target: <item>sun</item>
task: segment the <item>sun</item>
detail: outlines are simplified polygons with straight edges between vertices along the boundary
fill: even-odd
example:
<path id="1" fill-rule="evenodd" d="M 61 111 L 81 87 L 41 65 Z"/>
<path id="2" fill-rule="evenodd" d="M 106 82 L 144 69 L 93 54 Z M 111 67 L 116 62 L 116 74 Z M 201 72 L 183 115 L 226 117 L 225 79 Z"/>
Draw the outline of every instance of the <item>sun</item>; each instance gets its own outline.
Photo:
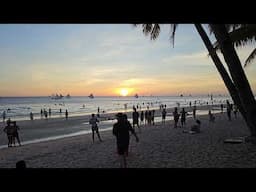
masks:
<path id="1" fill-rule="evenodd" d="M 127 96 L 129 92 L 128 89 L 122 88 L 120 91 L 120 95 L 123 96 Z"/>

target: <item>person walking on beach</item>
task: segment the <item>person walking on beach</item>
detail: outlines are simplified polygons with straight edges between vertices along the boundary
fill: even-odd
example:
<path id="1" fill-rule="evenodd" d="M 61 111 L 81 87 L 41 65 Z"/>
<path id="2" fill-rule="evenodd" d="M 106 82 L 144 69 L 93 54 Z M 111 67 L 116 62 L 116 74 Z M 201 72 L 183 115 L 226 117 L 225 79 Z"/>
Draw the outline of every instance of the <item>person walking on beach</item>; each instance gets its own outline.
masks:
<path id="1" fill-rule="evenodd" d="M 34 113 L 30 112 L 30 120 L 33 120 L 33 114 Z"/>
<path id="2" fill-rule="evenodd" d="M 166 114 L 167 113 L 165 108 L 163 108 L 162 113 L 162 123 L 165 124 Z"/>
<path id="3" fill-rule="evenodd" d="M 11 125 L 11 120 L 10 122 L 8 119 L 7 124 L 5 127 L 3 131 L 7 134 L 8 142 L 8 147 L 12 147 L 13 137 L 13 133 L 14 131 L 12 126 Z"/>
<path id="4" fill-rule="evenodd" d="M 18 132 L 19 128 L 20 130 L 19 125 L 18 127 L 15 120 L 13 123 L 13 143 L 15 147 L 15 140 L 16 138 L 19 144 L 20 147 L 21 145 L 20 140 Z"/>
<path id="5" fill-rule="evenodd" d="M 68 118 L 68 110 L 66 108 L 65 115 L 66 121 Z"/>
<path id="6" fill-rule="evenodd" d="M 144 124 L 144 113 L 145 112 L 141 111 L 140 118 L 140 124 Z"/>
<path id="7" fill-rule="evenodd" d="M 179 118 L 180 115 L 178 114 L 177 107 L 175 107 L 174 110 L 173 114 L 174 120 L 174 128 L 177 128 L 177 126 Z"/>
<path id="8" fill-rule="evenodd" d="M 139 114 L 136 110 L 136 108 L 134 108 L 134 110 L 132 114 L 133 126 L 134 130 L 135 129 L 135 125 L 137 125 L 138 128 L 140 132 L 141 132 L 139 124 Z"/>
<path id="9" fill-rule="evenodd" d="M 89 124 L 91 124 L 92 134 L 92 139 L 94 144 L 94 132 L 96 132 L 100 142 L 102 142 L 102 140 L 99 133 L 98 129 L 98 125 L 96 124 L 100 121 L 96 118 L 98 117 L 95 117 L 95 114 L 92 114 L 90 120 L 89 119 Z"/>
<path id="10" fill-rule="evenodd" d="M 184 127 L 182 126 L 186 124 L 186 117 L 187 113 L 184 108 L 182 108 L 181 115 L 181 126 Z"/>
<path id="11" fill-rule="evenodd" d="M 51 108 L 49 108 L 49 117 L 51 117 Z"/>
<path id="12" fill-rule="evenodd" d="M 115 116 L 117 117 L 117 121 L 113 126 L 113 130 L 112 132 L 115 137 L 116 137 L 117 151 L 117 152 L 120 157 L 120 166 L 121 168 L 125 168 L 127 167 L 126 156 L 128 156 L 128 152 L 129 146 L 130 136 L 129 132 L 130 132 L 135 136 L 136 140 L 136 142 L 139 142 L 139 139 L 136 134 L 130 123 L 127 119 L 127 117 L 126 115 L 122 113 L 119 113 Z"/>

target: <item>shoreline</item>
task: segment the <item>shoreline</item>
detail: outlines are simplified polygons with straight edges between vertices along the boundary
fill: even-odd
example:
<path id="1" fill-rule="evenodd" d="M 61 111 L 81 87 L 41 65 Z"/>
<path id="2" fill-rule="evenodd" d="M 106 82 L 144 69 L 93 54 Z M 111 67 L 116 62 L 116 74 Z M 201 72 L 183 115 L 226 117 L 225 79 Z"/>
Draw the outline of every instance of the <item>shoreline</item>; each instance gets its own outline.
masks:
<path id="1" fill-rule="evenodd" d="M 48 119 L 48 120 L 44 119 L 34 120 L 33 121 L 29 120 L 21 121 L 17 122 L 20 129 L 19 133 L 21 141 L 21 143 L 26 145 L 28 144 L 42 142 L 52 140 L 60 139 L 79 135 L 90 134 L 91 132 L 91 128 L 88 122 L 91 115 L 71 117 L 66 120 L 65 117 L 61 118 Z M 99 118 L 100 122 L 99 124 L 100 132 L 111 129 L 115 121 L 115 113 L 107 113 Z M 7 148 L 7 140 L 6 136 L 3 132 L 0 135 L 0 149 Z M 209 106 L 201 106 L 197 108 L 198 115 L 204 115 L 208 114 L 208 110 Z M 173 108 L 168 108 L 167 111 L 166 121 L 173 120 L 172 114 Z M 159 109 L 155 113 L 155 121 L 160 123 L 161 119 L 161 113 Z M 128 118 L 132 123 L 131 117 L 133 112 L 127 112 Z M 184 109 L 191 113 L 192 107 L 188 107 Z M 187 118 L 191 117 L 190 113 Z"/>

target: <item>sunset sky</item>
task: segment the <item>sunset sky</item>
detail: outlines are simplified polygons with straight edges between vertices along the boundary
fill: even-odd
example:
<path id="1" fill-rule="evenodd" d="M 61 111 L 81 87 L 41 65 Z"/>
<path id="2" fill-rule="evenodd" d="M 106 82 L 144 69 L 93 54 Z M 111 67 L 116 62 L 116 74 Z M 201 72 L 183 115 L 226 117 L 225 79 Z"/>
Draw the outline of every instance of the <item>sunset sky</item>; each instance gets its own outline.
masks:
<path id="1" fill-rule="evenodd" d="M 186 24 L 178 25 L 174 48 L 170 42 L 170 25 L 162 25 L 160 36 L 156 41 L 152 41 L 142 33 L 142 28 L 127 24 L 8 24 L 0 24 L 0 96 L 48 96 L 54 93 L 69 94 L 73 96 L 86 96 L 92 93 L 98 96 L 116 96 L 126 92 L 130 95 L 137 93 L 141 95 L 169 95 L 190 94 L 226 94 L 227 91 L 211 59 L 208 55 L 204 45 L 193 25 Z M 244 70 L 255 94 L 256 91 L 256 65 L 255 61 Z M 237 50 L 242 63 L 255 46 L 250 45 Z M 214 40 L 213 34 L 210 39 Z"/>

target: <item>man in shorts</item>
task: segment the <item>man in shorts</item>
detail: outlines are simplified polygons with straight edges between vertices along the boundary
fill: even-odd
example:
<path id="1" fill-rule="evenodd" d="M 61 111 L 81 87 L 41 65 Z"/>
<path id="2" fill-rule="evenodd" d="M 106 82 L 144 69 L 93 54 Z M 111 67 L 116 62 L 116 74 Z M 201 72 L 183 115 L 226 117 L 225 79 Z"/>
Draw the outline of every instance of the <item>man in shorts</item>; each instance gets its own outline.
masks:
<path id="1" fill-rule="evenodd" d="M 136 134 L 130 123 L 127 119 L 127 118 L 126 114 L 120 113 L 119 113 L 116 115 L 117 119 L 117 124 L 116 122 L 113 126 L 113 135 L 115 135 L 117 140 L 117 151 L 121 158 L 120 160 L 121 169 L 122 167 L 126 168 L 127 166 L 126 161 L 126 157 L 128 154 L 129 144 L 130 136 L 129 132 L 130 132 L 135 136 L 136 140 L 136 142 L 139 142 L 139 139 Z"/>
<path id="2" fill-rule="evenodd" d="M 92 114 L 90 121 L 89 119 L 89 124 L 91 124 L 92 128 L 91 126 L 92 130 L 92 138 L 94 143 L 94 132 L 96 132 L 98 137 L 100 141 L 101 142 L 102 142 L 98 129 L 97 121 L 98 122 L 100 121 L 96 118 L 98 117 L 95 117 L 95 114 Z"/>

